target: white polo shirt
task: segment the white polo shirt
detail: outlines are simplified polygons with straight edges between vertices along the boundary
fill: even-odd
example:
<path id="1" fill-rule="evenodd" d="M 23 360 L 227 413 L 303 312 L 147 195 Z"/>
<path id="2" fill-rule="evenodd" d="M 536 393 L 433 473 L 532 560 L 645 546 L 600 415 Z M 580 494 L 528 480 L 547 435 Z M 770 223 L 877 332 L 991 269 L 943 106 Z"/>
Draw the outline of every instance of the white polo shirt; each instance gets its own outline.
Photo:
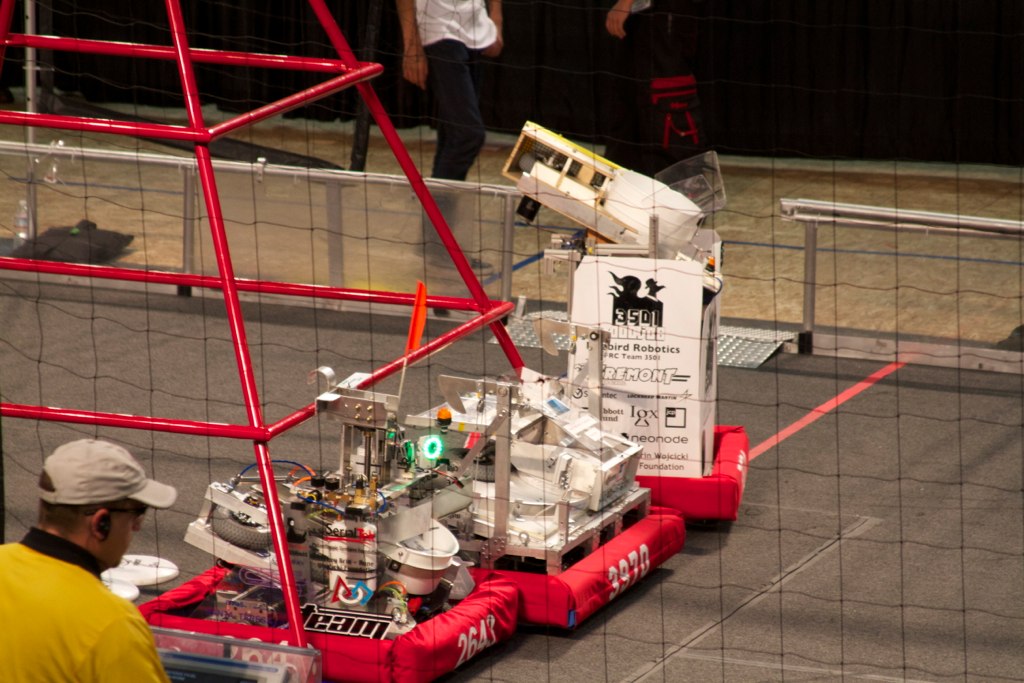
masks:
<path id="1" fill-rule="evenodd" d="M 485 0 L 416 0 L 416 17 L 422 45 L 429 45 L 445 39 L 457 40 L 472 49 L 484 49 L 493 44 L 497 38 L 497 28 L 488 15 Z"/>

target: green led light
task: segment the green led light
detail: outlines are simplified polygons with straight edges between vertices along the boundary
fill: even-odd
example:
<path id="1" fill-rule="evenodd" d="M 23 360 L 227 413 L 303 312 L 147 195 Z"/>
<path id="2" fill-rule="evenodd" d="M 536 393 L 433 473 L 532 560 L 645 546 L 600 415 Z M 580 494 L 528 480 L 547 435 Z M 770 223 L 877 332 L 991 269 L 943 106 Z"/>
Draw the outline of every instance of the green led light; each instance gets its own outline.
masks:
<path id="1" fill-rule="evenodd" d="M 420 441 L 420 448 L 423 456 L 429 460 L 435 460 L 440 457 L 444 450 L 444 443 L 442 438 L 437 435 L 431 435 L 422 438 Z"/>

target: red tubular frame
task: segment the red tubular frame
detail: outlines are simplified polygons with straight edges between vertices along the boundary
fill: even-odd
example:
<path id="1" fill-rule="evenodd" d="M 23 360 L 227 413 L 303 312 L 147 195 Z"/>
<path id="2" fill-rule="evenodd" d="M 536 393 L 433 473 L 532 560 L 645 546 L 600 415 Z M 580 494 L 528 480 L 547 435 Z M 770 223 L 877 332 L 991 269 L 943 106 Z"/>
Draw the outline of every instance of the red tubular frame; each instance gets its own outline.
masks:
<path id="1" fill-rule="evenodd" d="M 92 278 L 215 289 L 221 288 L 222 282 L 219 277 L 154 270 L 140 270 L 84 264 L 65 263 L 8 257 L 0 257 L 0 270 L 8 270 Z M 254 293 L 354 301 L 369 303 L 413 306 L 415 295 L 411 293 L 331 287 L 316 285 L 235 278 L 237 290 Z M 471 299 L 432 295 L 427 297 L 428 308 L 448 308 L 473 311 L 477 310 L 476 303 Z M 486 314 L 496 307 L 505 307 L 507 302 L 492 302 Z"/>
<path id="2" fill-rule="evenodd" d="M 427 297 L 428 306 L 474 311 L 479 315 L 417 349 L 375 370 L 358 388 L 366 388 L 488 325 L 516 373 L 522 369 L 523 361 L 500 320 L 514 308 L 511 302 L 491 301 L 480 284 L 369 81 L 383 70 L 379 64 L 359 62 L 323 0 L 308 0 L 339 58 L 326 59 L 189 48 L 179 0 L 164 0 L 173 45 L 166 46 L 9 33 L 16 0 L 0 0 L 0 70 L 7 46 L 55 50 L 137 58 L 172 60 L 176 61 L 189 125 L 183 126 L 0 110 L 0 124 L 41 127 L 192 142 L 220 276 L 62 263 L 5 257 L 0 258 L 0 269 L 216 289 L 223 294 L 247 419 L 246 425 L 194 421 L 43 406 L 0 403 L 0 416 L 251 440 L 259 476 L 265 490 L 273 490 L 274 475 L 268 441 L 315 415 L 315 403 L 301 408 L 268 426 L 263 416 L 239 301 L 239 291 L 392 304 L 413 305 L 414 294 L 337 288 L 242 279 L 234 274 L 209 145 L 213 140 L 239 128 L 288 111 L 352 86 L 358 89 L 470 292 L 471 298 Z M 324 82 L 207 128 L 204 122 L 193 67 L 194 62 L 223 65 L 280 69 L 337 74 Z M 273 545 L 278 561 L 292 637 L 298 644 L 307 644 L 286 543 L 279 501 L 271 495 L 267 500 Z"/>
<path id="3" fill-rule="evenodd" d="M 12 47 L 21 47 L 134 58 L 146 58 L 176 60 L 178 55 L 172 47 L 165 46 L 93 40 L 51 36 L 15 34 L 5 43 Z M 192 62 L 247 67 L 255 67 L 322 72 L 345 72 L 349 68 L 340 60 L 302 57 L 286 55 L 274 55 L 189 48 L 188 53 Z"/>

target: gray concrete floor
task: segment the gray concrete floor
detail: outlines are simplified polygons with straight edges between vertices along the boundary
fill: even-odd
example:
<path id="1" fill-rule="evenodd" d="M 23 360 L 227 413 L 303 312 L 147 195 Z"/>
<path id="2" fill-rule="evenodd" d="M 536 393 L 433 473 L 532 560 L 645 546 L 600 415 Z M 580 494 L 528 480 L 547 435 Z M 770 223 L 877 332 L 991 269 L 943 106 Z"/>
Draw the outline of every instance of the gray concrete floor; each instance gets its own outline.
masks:
<path id="1" fill-rule="evenodd" d="M 744 425 L 755 447 L 809 414 L 822 416 L 752 461 L 739 521 L 689 528 L 686 548 L 620 599 L 572 632 L 527 628 L 447 678 L 453 681 L 822 681 L 841 680 L 1024 681 L 1024 445 L 1024 386 L 1020 374 L 996 374 L 908 365 L 832 410 L 818 408 L 882 367 L 878 362 L 780 354 L 757 370 L 720 368 L 718 423 Z M 0 278 L 0 398 L 5 402 L 231 422 L 246 421 L 221 303 L 214 299 L 176 297 L 159 291 L 119 291 Z M 724 317 L 778 325 L 797 323 L 801 313 L 802 230 L 778 218 L 779 197 L 804 197 L 1021 220 L 1024 192 L 1020 169 L 896 163 L 723 158 L 729 206 L 712 221 L 726 242 Z M 823 323 L 889 335 L 922 335 L 992 344 L 1022 323 L 1021 243 L 837 231 L 824 241 L 818 304 Z M 134 550 L 168 557 L 182 568 L 181 582 L 207 568 L 211 558 L 182 541 L 208 482 L 229 477 L 253 460 L 250 443 L 3 418 L 5 538 L 17 539 L 35 518 L 34 483 L 44 454 L 63 441 L 97 433 L 130 445 L 156 476 L 174 480 L 182 494 L 175 507 L 149 518 Z M 406 333 L 406 318 L 264 302 L 245 304 L 247 329 L 265 414 L 271 421 L 313 400 L 305 374 L 326 364 L 343 374 L 375 367 L 401 353 Z M 146 165 L 90 165 L 69 163 L 65 179 L 45 188 L 46 225 L 68 224 L 84 216 L 137 235 L 126 264 L 180 267 L 180 177 L 177 171 L 149 175 Z M 233 243 L 244 271 L 316 282 L 324 273 L 311 208 L 318 201 L 298 176 L 289 184 L 267 186 L 237 179 L 229 183 Z M 509 368 L 499 349 L 481 332 L 412 370 L 406 381 L 410 412 L 437 404 L 437 374 L 500 374 Z M 288 121 L 259 128 L 261 143 L 343 161 L 348 159 L 347 126 Z M 337 457 L 333 429 L 312 421 L 273 441 L 272 453 L 322 466 Z M 565 295 L 559 280 L 532 264 L 516 270 L 512 293 L 551 303 Z M 25 167 L 25 159 L 3 161 L 0 230 L 6 227 Z M 497 183 L 512 141 L 496 138 L 482 157 L 474 180 Z M 515 245 L 517 263 L 537 253 L 550 238 L 543 229 L 518 228 Z M 565 358 L 522 348 L 528 366 L 553 375 L 564 371 Z M 427 168 L 432 144 L 427 130 L 404 132 L 414 160 Z M 389 153 L 375 137 L 369 170 L 390 174 Z M 445 320 L 430 321 L 427 338 L 449 329 Z M 92 144 L 136 149 L 135 142 L 96 140 Z"/>
<path id="2" fill-rule="evenodd" d="M 686 547 L 622 597 L 573 631 L 524 627 L 512 638 L 447 677 L 453 681 L 815 681 L 848 680 L 1024 681 L 1024 503 L 1021 461 L 1024 390 L 1020 377 L 907 365 L 752 460 L 737 522 L 689 526 Z M 9 323 L 0 328 L 0 391 L 3 401 L 236 423 L 245 421 L 222 305 L 212 300 L 1 280 L 0 317 Z M 174 482 L 181 495 L 173 508 L 148 517 L 132 551 L 163 556 L 182 568 L 179 580 L 143 591 L 142 601 L 210 567 L 211 558 L 183 541 L 185 527 L 196 517 L 207 482 L 226 480 L 253 461 L 252 447 L 247 442 L 3 418 L 5 538 L 19 539 L 35 517 L 34 483 L 44 454 L 66 440 L 96 434 L 128 444 L 156 477 Z M 305 376 L 314 366 L 331 365 L 340 375 L 377 366 L 401 351 L 407 333 L 404 319 L 271 304 L 245 304 L 247 327 L 264 413 L 271 422 L 313 400 Z M 755 448 L 881 368 L 875 362 L 784 354 L 755 370 L 720 367 L 718 422 L 744 425 Z M 509 371 L 506 358 L 480 333 L 409 371 L 403 403 L 412 412 L 438 404 L 437 375 L 494 375 Z M 313 420 L 272 441 L 271 454 L 324 468 L 337 461 L 335 426 Z M 528 366 L 549 374 L 563 371 L 566 358 L 521 348 Z M 429 322 L 429 339 L 447 329 L 443 321 Z M 395 392 L 397 380 L 387 380 L 380 388 Z"/>

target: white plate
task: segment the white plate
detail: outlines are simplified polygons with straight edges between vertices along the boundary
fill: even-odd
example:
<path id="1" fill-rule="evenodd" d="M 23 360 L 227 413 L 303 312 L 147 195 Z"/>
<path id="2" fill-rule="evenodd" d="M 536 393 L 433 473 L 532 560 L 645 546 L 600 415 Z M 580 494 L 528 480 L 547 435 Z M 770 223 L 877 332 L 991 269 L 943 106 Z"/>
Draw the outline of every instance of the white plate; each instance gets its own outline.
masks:
<path id="1" fill-rule="evenodd" d="M 117 579 L 112 579 L 102 575 L 103 582 L 113 593 L 132 602 L 139 597 L 140 591 L 137 586 L 129 582 Z"/>
<path id="2" fill-rule="evenodd" d="M 125 555 L 119 566 L 105 571 L 102 576 L 105 580 L 124 581 L 135 586 L 149 586 L 176 578 L 179 573 L 178 567 L 170 561 L 156 556 L 136 555 Z"/>

